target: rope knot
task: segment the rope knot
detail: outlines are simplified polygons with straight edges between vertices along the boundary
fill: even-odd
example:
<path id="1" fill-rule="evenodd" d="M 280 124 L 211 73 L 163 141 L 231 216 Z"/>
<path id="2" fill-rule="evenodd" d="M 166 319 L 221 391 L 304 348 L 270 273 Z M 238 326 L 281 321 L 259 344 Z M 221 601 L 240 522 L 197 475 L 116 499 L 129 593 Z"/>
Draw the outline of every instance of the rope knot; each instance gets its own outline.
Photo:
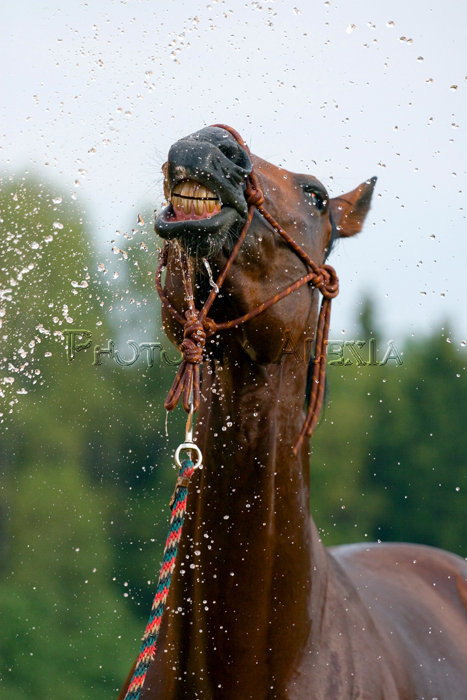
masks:
<path id="1" fill-rule="evenodd" d="M 203 326 L 203 322 L 196 316 L 192 316 L 190 315 L 184 325 L 184 339 L 181 344 L 180 347 L 184 360 L 191 364 L 198 364 L 202 363 L 204 346 L 205 346 L 206 337 L 206 333 Z"/>
<path id="2" fill-rule="evenodd" d="M 264 202 L 264 198 L 262 190 L 258 186 L 256 182 L 251 182 L 251 177 L 247 180 L 247 185 L 245 191 L 245 197 L 248 205 L 253 205 L 257 207 L 261 206 Z"/>
<path id="3" fill-rule="evenodd" d="M 209 317 L 205 317 L 204 321 L 203 322 L 203 327 L 207 338 L 215 333 L 217 329 L 217 325 L 215 321 Z"/>
<path id="4" fill-rule="evenodd" d="M 326 299 L 331 299 L 337 296 L 339 289 L 339 281 L 336 272 L 332 266 L 328 265 L 322 265 L 319 269 L 320 275 L 316 282 L 314 282 L 314 286 L 318 288 Z"/>
<path id="5" fill-rule="evenodd" d="M 325 283 L 323 276 L 319 270 L 311 280 L 310 282 L 312 286 L 321 291 L 323 290 Z"/>

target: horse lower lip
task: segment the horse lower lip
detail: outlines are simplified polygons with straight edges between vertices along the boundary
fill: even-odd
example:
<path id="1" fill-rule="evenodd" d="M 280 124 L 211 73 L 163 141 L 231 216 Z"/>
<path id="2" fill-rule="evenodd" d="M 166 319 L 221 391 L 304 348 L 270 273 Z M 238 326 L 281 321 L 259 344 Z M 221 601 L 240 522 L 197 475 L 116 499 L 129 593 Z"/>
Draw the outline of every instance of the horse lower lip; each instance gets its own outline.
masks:
<path id="1" fill-rule="evenodd" d="M 228 229 L 237 223 L 239 215 L 237 211 L 233 208 L 228 206 L 223 206 L 217 214 L 206 218 L 190 219 L 177 219 L 172 205 L 170 205 L 157 216 L 155 224 L 155 230 L 162 238 L 171 239 L 181 236 L 193 236 L 197 238 L 205 236 L 212 236 L 216 237 L 221 232 Z"/>

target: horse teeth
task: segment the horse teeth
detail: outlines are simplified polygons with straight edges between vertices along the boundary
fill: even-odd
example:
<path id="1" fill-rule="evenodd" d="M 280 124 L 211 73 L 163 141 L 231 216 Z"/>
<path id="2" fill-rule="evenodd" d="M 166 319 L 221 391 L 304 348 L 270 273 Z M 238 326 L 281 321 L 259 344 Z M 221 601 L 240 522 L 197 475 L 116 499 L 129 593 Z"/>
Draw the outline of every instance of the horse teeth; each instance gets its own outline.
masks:
<path id="1" fill-rule="evenodd" d="M 194 199 L 213 199 L 218 200 L 217 195 L 205 186 L 193 180 L 184 180 L 184 181 L 177 183 L 172 190 L 172 198 L 175 195 L 179 195 L 182 197 L 188 197 Z"/>
<path id="2" fill-rule="evenodd" d="M 176 184 L 173 188 L 170 200 L 174 210 L 175 218 L 179 220 L 202 219 L 209 218 L 221 211 L 222 204 L 217 195 L 208 188 L 197 181 L 191 180 L 184 180 Z"/>
<path id="3" fill-rule="evenodd" d="M 194 207 L 194 210 L 197 215 L 202 215 L 204 210 L 204 206 L 205 202 L 201 199 L 194 199 L 193 203 Z"/>

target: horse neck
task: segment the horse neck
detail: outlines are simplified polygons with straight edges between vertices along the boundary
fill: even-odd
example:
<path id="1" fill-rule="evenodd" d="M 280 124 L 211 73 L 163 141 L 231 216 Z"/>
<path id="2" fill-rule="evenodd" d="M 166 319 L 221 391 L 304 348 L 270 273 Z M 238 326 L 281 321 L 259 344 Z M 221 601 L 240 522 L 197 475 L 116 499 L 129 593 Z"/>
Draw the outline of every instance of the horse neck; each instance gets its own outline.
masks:
<path id="1" fill-rule="evenodd" d="M 216 628 L 229 628 L 230 649 L 245 649 L 245 629 L 238 618 L 248 620 L 248 655 L 254 649 L 295 656 L 310 637 L 311 619 L 321 612 L 327 573 L 327 558 L 309 512 L 309 461 L 307 444 L 296 457 L 292 449 L 303 422 L 304 390 L 306 379 L 306 363 L 299 364 L 295 356 L 284 356 L 279 364 L 257 365 L 241 351 L 231 354 L 225 353 L 222 363 L 212 361 L 204 365 L 202 389 L 203 402 L 198 421 L 198 443 L 204 455 L 204 464 L 194 502 L 194 515 L 189 532 L 198 550 L 200 576 L 193 575 L 194 603 L 205 601 L 223 601 L 215 621 Z M 293 630 L 293 639 L 284 650 L 284 629 Z M 206 617 L 206 630 L 213 610 Z"/>

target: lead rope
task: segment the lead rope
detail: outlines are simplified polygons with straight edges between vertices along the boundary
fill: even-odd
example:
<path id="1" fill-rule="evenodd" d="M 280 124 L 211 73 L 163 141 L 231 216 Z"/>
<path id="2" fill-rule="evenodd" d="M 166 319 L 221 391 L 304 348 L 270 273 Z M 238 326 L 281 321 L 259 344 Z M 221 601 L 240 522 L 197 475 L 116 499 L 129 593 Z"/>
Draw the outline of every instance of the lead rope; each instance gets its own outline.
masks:
<path id="1" fill-rule="evenodd" d="M 169 504 L 171 509 L 171 518 L 162 561 L 156 592 L 142 641 L 139 655 L 136 660 L 134 670 L 124 700 L 138 700 L 143 687 L 150 664 L 155 656 L 160 627 L 169 592 L 173 574 L 187 506 L 188 488 L 195 470 L 202 467 L 202 457 L 200 449 L 193 442 L 193 408 L 191 408 L 187 422 L 185 441 L 179 445 L 175 453 L 175 462 L 179 469 L 174 491 Z M 180 461 L 180 455 L 183 449 L 196 454 L 196 462 L 189 458 Z"/>
<path id="2" fill-rule="evenodd" d="M 310 438 L 318 421 L 324 398 L 326 360 L 332 298 L 337 296 L 339 288 L 338 278 L 333 267 L 329 265 L 318 266 L 263 207 L 264 197 L 253 169 L 247 179 L 245 195 L 248 206 L 247 219 L 227 261 L 201 310 L 196 309 L 194 302 L 188 262 L 185 250 L 181 252 L 182 276 L 188 308 L 183 315 L 173 306 L 164 293 L 161 280 L 162 271 L 167 267 L 169 247 L 167 241 L 160 253 L 155 279 L 155 284 L 163 306 L 183 328 L 184 339 L 180 346 L 183 359 L 165 402 L 166 411 L 173 410 L 182 396 L 184 410 L 190 411 L 189 397 L 193 396 L 194 411 L 198 411 L 200 398 L 200 373 L 199 366 L 203 361 L 203 355 L 206 339 L 218 331 L 232 328 L 252 319 L 308 282 L 319 290 L 323 296 L 318 319 L 310 399 L 305 420 L 293 449 L 293 454 L 297 454 L 305 436 Z M 248 313 L 230 321 L 217 323 L 207 315 L 244 241 L 256 209 L 309 268 L 310 272 Z M 221 124 L 214 125 L 229 132 L 250 157 L 250 151 L 239 134 L 231 127 Z"/>

